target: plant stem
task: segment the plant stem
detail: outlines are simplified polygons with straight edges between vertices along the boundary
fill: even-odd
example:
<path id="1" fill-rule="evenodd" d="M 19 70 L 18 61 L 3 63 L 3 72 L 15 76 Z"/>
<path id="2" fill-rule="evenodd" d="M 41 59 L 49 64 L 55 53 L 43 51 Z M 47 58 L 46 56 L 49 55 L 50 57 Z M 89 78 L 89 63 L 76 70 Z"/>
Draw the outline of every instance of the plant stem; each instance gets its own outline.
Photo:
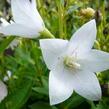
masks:
<path id="1" fill-rule="evenodd" d="M 96 107 L 94 103 L 92 102 L 94 101 L 91 101 L 87 100 L 87 102 L 91 107 L 91 109 L 96 109 Z"/>
<path id="2" fill-rule="evenodd" d="M 60 0 L 56 2 L 58 7 L 58 11 L 59 21 L 59 37 L 63 39 L 64 37 L 64 6 L 62 6 L 61 0 Z"/>
<path id="3" fill-rule="evenodd" d="M 41 34 L 43 38 L 55 38 L 53 34 L 46 28 L 45 27 L 44 31 L 40 32 L 40 34 Z"/>

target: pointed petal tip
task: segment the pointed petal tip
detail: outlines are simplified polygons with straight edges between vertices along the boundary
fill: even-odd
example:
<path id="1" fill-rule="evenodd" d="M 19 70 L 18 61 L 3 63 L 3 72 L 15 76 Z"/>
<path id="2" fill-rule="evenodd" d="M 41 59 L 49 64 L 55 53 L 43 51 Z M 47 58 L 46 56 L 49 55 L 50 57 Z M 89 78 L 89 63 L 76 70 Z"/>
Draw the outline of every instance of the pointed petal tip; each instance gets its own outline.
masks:
<path id="1" fill-rule="evenodd" d="M 94 33 L 97 33 L 96 22 L 96 20 L 94 19 L 92 20 L 91 21 L 90 19 L 89 24 L 93 30 L 94 31 L 96 32 Z"/>
<path id="2" fill-rule="evenodd" d="M 47 39 L 41 39 L 39 40 L 40 48 L 42 48 L 44 43 L 46 40 Z"/>
<path id="3" fill-rule="evenodd" d="M 49 96 L 50 101 L 50 105 L 53 106 L 53 105 L 57 105 L 65 101 L 70 98 L 70 97 L 73 93 L 72 91 L 72 93 L 65 97 L 64 98 L 64 94 L 62 99 L 62 97 L 55 97 Z M 49 93 L 49 95 L 50 95 L 50 94 Z"/>
<path id="4" fill-rule="evenodd" d="M 50 102 L 50 106 L 53 106 L 58 104 L 60 103 L 56 103 Z"/>
<path id="5" fill-rule="evenodd" d="M 94 101 L 98 101 L 102 99 L 102 93 L 100 89 L 98 93 L 98 94 L 93 96 L 91 100 L 90 98 L 89 100 Z"/>
<path id="6" fill-rule="evenodd" d="M 90 24 L 96 27 L 96 23 L 95 19 L 93 19 L 89 21 Z"/>
<path id="7" fill-rule="evenodd" d="M 99 95 L 97 95 L 95 100 L 93 101 L 98 101 L 102 99 L 102 92 L 100 91 L 101 92 L 97 94 Z"/>
<path id="8" fill-rule="evenodd" d="M 96 20 L 95 19 L 91 19 L 93 20 L 89 20 L 96 24 Z"/>
<path id="9" fill-rule="evenodd" d="M 39 41 L 40 45 L 43 41 L 44 40 L 46 39 L 40 39 Z"/>
<path id="10" fill-rule="evenodd" d="M 50 104 L 51 106 L 59 104 L 63 102 L 64 101 L 54 101 L 54 100 L 50 98 Z"/>
<path id="11" fill-rule="evenodd" d="M 50 100 L 50 106 L 56 105 L 56 103 L 55 103 Z"/>

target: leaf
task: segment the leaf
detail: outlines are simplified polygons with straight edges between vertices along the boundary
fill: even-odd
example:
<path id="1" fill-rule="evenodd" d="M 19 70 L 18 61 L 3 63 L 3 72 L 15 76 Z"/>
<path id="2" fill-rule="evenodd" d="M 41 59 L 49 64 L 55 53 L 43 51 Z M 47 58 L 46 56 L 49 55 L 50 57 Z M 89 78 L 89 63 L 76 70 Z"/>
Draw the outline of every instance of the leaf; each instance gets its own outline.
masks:
<path id="1" fill-rule="evenodd" d="M 41 94 L 49 96 L 48 95 L 48 90 L 46 88 L 42 87 L 36 87 L 32 89 L 34 90 L 34 91 Z"/>
<path id="2" fill-rule="evenodd" d="M 23 81 L 21 85 L 17 90 L 10 94 L 8 96 L 6 99 L 7 100 L 3 100 L 5 101 L 0 104 L 0 109 L 20 109 L 25 103 L 28 99 L 31 91 L 33 81 L 32 83 L 32 80 L 26 79 L 24 80 Z"/>
<path id="3" fill-rule="evenodd" d="M 58 109 L 56 107 L 52 106 L 49 105 L 49 104 L 42 102 L 39 102 L 35 103 L 30 106 L 29 105 L 30 109 Z"/>
<path id="4" fill-rule="evenodd" d="M 65 105 L 64 103 L 66 109 L 75 109 L 75 107 L 76 107 L 83 103 L 85 100 L 84 98 L 76 94 L 72 94 L 74 95 L 66 102 L 65 101 Z"/>
<path id="5" fill-rule="evenodd" d="M 34 91 L 40 94 L 46 95 L 46 96 L 50 95 L 48 93 L 48 79 L 44 76 L 43 75 L 41 79 L 43 86 L 39 87 L 37 87 L 33 88 Z"/>
<path id="6" fill-rule="evenodd" d="M 94 109 L 109 109 L 109 107 L 105 102 L 105 100 L 102 101 L 101 100 L 97 106 L 98 107 Z"/>
<path id="7" fill-rule="evenodd" d="M 3 40 L 0 45 L 0 53 L 2 53 L 8 46 L 15 38 L 16 37 L 11 37 L 13 36 L 9 37 Z"/>

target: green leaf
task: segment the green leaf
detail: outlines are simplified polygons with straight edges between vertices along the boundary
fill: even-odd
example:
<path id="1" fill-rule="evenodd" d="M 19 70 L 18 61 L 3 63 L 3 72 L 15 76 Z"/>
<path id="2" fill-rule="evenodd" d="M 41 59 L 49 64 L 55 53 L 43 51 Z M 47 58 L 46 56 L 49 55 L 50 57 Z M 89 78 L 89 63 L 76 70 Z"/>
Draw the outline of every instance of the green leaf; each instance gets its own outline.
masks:
<path id="1" fill-rule="evenodd" d="M 102 101 L 101 100 L 97 106 L 98 107 L 94 109 L 109 109 L 109 107 L 105 102 L 105 100 Z"/>
<path id="2" fill-rule="evenodd" d="M 46 88 L 42 87 L 36 87 L 32 89 L 34 90 L 34 91 L 41 94 L 49 96 L 48 95 L 48 90 Z"/>
<path id="3" fill-rule="evenodd" d="M 75 109 L 75 107 L 76 107 L 83 103 L 85 100 L 84 98 L 75 93 L 74 93 L 72 97 L 66 102 L 64 104 L 66 109 Z"/>
<path id="4" fill-rule="evenodd" d="M 28 99 L 31 91 L 32 85 L 33 84 L 32 80 L 26 79 L 24 79 L 21 85 L 17 90 L 13 91 L 13 93 L 9 94 L 7 98 L 5 99 L 7 100 L 3 100 L 5 101 L 0 104 L 0 109 L 20 109 L 25 103 Z"/>
<path id="5" fill-rule="evenodd" d="M 39 87 L 37 87 L 33 88 L 34 91 L 40 94 L 46 95 L 46 96 L 50 95 L 48 93 L 48 79 L 44 76 L 43 75 L 41 79 L 43 86 Z"/>
<path id="6" fill-rule="evenodd" d="M 15 38 L 16 37 L 11 37 L 13 36 L 9 37 L 3 40 L 0 45 L 0 53 L 2 53 L 8 46 Z"/>
<path id="7" fill-rule="evenodd" d="M 30 106 L 29 105 L 30 109 L 58 109 L 56 107 L 52 106 L 49 105 L 49 104 L 42 102 L 39 102 L 35 103 Z"/>

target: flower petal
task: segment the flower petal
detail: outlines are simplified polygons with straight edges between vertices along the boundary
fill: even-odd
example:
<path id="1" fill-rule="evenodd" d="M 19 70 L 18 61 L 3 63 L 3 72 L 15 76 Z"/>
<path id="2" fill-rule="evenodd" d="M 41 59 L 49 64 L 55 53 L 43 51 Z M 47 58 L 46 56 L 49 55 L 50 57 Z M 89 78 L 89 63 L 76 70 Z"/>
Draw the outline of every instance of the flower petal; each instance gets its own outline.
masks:
<path id="1" fill-rule="evenodd" d="M 72 84 L 69 80 L 69 78 L 66 78 L 64 74 L 63 75 L 59 75 L 63 73 L 61 72 L 52 72 L 51 70 L 49 78 L 49 92 L 50 104 L 53 105 L 60 103 L 64 101 L 70 97 L 73 92 L 73 89 Z"/>
<path id="2" fill-rule="evenodd" d="M 59 56 L 66 50 L 68 42 L 67 40 L 57 39 L 44 39 L 40 40 L 40 45 L 44 59 L 45 62 L 48 68 L 52 70 L 52 69 L 55 65 L 55 63 L 58 59 Z"/>
<path id="3" fill-rule="evenodd" d="M 63 63 L 63 58 L 60 58 L 56 64 L 54 69 L 50 72 L 49 79 L 49 92 L 50 104 L 52 105 L 60 103 L 64 101 L 69 98 L 72 94 L 73 92 L 73 88 L 72 79 L 73 73 L 72 73 L 67 69 L 65 67 Z"/>
<path id="4" fill-rule="evenodd" d="M 80 52 L 80 54 L 88 51 L 91 49 L 94 43 L 94 41 L 96 38 L 96 24 L 95 20 L 92 20 L 82 26 L 72 37 L 69 44 L 69 50 L 72 51 L 70 50 L 75 50 L 76 48 L 76 52 L 79 54 Z"/>
<path id="5" fill-rule="evenodd" d="M 91 50 L 88 54 L 83 57 L 82 58 L 79 62 L 80 62 L 81 66 L 83 69 L 87 69 L 94 72 L 99 72 L 109 69 L 109 53 L 104 52 L 99 50 Z"/>
<path id="6" fill-rule="evenodd" d="M 6 19 L 0 18 L 0 19 L 0 28 L 4 27 L 8 25 L 10 24 L 5 20 Z"/>
<path id="7" fill-rule="evenodd" d="M 6 97 L 8 93 L 6 85 L 1 81 L 0 82 L 0 102 Z"/>
<path id="8" fill-rule="evenodd" d="M 82 71 L 75 72 L 73 75 L 72 81 L 74 81 L 72 83 L 75 91 L 80 95 L 83 96 L 83 97 L 88 99 L 91 100 L 95 101 L 101 99 L 101 89 L 97 78 L 95 74 L 87 70 L 80 70 Z"/>
<path id="9" fill-rule="evenodd" d="M 38 37 L 39 33 L 37 29 L 37 31 L 34 29 L 32 29 L 28 27 L 18 24 L 11 24 L 5 27 L 1 28 L 0 29 L 0 33 L 3 33 L 5 35 L 12 35 L 21 36 L 29 38 L 34 38 Z"/>
<path id="10" fill-rule="evenodd" d="M 27 26 L 35 28 L 36 26 L 36 29 L 40 27 L 41 28 L 43 27 L 41 26 L 45 26 L 44 25 L 43 21 L 41 17 L 36 9 L 36 7 L 35 0 L 30 0 L 32 1 L 28 0 L 11 0 L 12 11 L 15 22 L 17 23 L 27 25 L 25 26 L 29 27 Z"/>

